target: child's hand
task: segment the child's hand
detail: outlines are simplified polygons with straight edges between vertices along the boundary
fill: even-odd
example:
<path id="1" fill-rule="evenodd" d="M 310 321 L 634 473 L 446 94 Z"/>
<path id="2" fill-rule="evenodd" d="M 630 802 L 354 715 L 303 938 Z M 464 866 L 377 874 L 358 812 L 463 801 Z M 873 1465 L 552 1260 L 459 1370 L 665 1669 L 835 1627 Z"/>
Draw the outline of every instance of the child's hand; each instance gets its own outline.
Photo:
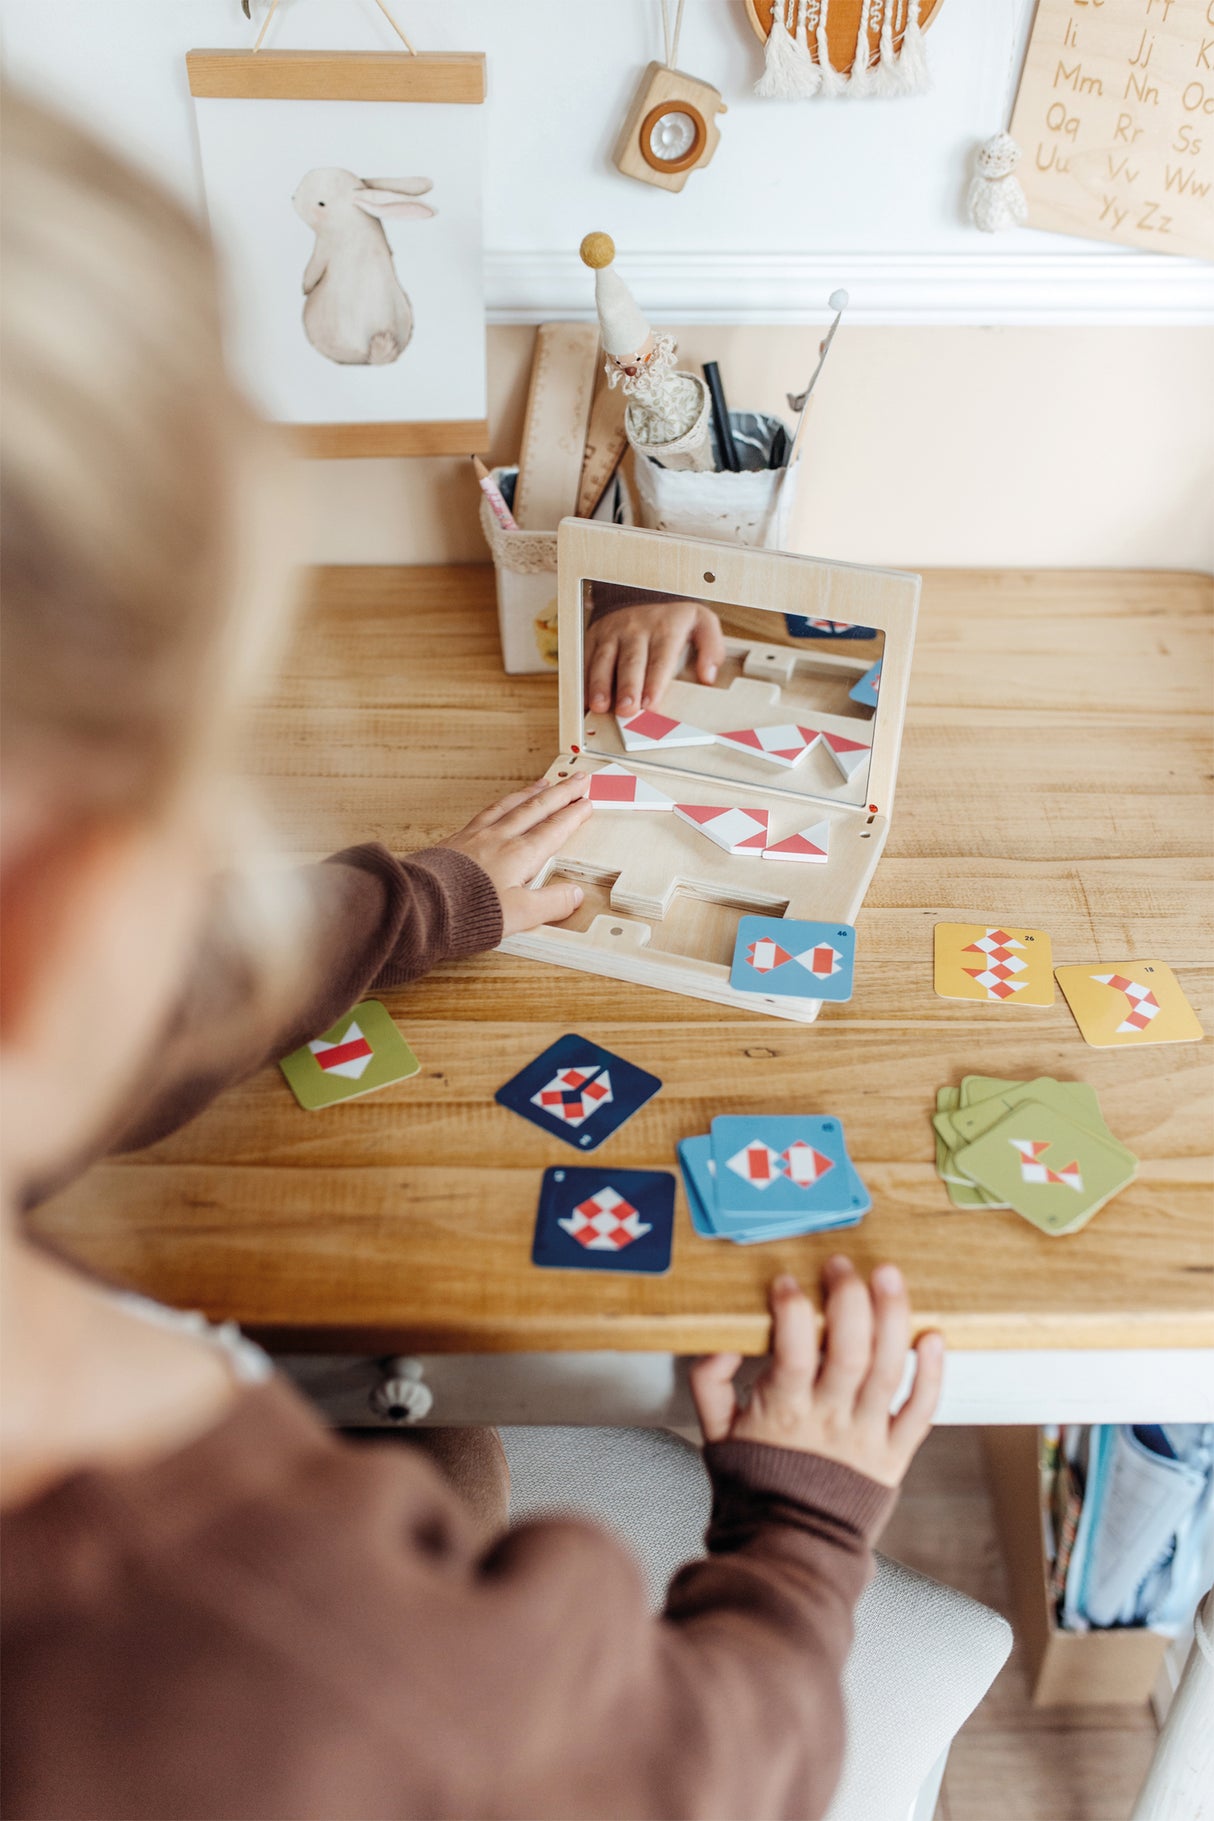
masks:
<path id="1" fill-rule="evenodd" d="M 615 610 L 591 621 L 586 632 L 586 702 L 589 712 L 638 713 L 657 704 L 675 673 L 684 648 L 689 644 L 695 648 L 695 675 L 699 683 L 712 685 L 726 652 L 719 620 L 713 609 L 693 600 L 678 601 L 660 600 Z"/>
<path id="2" fill-rule="evenodd" d="M 542 782 L 511 794 L 477 815 L 467 826 L 441 844 L 470 856 L 489 875 L 501 900 L 504 936 L 568 918 L 583 900 L 582 888 L 564 882 L 532 891 L 529 882 L 593 812 L 585 798 L 589 777 L 580 774 L 554 786 Z"/>
<path id="3" fill-rule="evenodd" d="M 735 1353 L 700 1360 L 691 1371 L 692 1392 L 705 1441 L 750 1440 L 813 1453 L 842 1463 L 887 1486 L 897 1486 L 929 1430 L 941 1384 L 944 1349 L 941 1335 L 927 1332 L 916 1342 L 917 1370 L 909 1398 L 891 1419 L 890 1406 L 902 1378 L 909 1339 L 909 1302 L 901 1273 L 893 1265 L 881 1265 L 872 1273 L 871 1292 L 845 1257 L 830 1259 L 822 1274 L 826 1291 L 824 1349 L 820 1357 L 813 1306 L 791 1276 L 777 1277 L 770 1290 L 773 1330 L 771 1360 L 743 1408 L 738 1405 L 732 1381 L 742 1359 Z"/>

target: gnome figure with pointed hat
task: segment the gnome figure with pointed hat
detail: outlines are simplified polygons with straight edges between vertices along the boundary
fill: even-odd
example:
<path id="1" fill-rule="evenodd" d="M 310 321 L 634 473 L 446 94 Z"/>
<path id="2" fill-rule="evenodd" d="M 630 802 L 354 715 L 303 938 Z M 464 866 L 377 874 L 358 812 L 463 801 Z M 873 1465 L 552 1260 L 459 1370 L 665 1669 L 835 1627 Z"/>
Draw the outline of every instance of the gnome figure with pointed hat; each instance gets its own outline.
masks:
<path id="1" fill-rule="evenodd" d="M 634 449 L 671 469 L 711 470 L 713 464 L 709 427 L 709 399 L 706 384 L 696 375 L 675 369 L 676 348 L 672 336 L 652 331 L 614 265 L 615 245 L 607 233 L 589 233 L 581 243 L 580 257 L 595 273 L 596 304 L 605 356 L 605 370 L 609 386 L 621 385 L 630 402 L 625 415 L 626 434 Z"/>

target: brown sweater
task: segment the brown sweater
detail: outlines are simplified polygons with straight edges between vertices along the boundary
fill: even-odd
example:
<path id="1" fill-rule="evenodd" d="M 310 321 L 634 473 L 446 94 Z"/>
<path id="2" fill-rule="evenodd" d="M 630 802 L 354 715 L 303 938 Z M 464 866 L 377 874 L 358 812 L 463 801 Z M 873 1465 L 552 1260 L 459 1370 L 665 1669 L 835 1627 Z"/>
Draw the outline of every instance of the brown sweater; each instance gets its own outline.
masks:
<path id="1" fill-rule="evenodd" d="M 2 1517 L 3 1815 L 16 1818 L 211 1821 L 244 1816 L 276 1821 L 380 1821 L 380 1817 L 611 1817 L 811 1817 L 823 1814 L 838 1775 L 843 1739 L 840 1681 L 855 1605 L 872 1566 L 869 1547 L 894 1494 L 831 1461 L 758 1444 L 724 1443 L 705 1451 L 715 1493 L 707 1556 L 676 1576 L 660 1619 L 649 1617 L 637 1568 L 606 1535 L 570 1521 L 525 1525 L 483 1547 L 464 1508 L 426 1461 L 392 1445 L 356 1450 L 328 1433 L 283 1384 L 242 1393 L 229 1415 L 199 1442 L 144 1467 L 77 1474 Z M 366 991 L 401 985 L 438 961 L 496 943 L 501 911 L 489 879 L 466 857 L 440 848 L 402 862 L 373 846 L 352 849 L 304 875 L 316 907 L 309 987 L 285 1019 L 266 1024 L 248 969 L 228 947 L 206 943 L 158 1055 L 155 1084 L 121 1123 L 122 1143 L 145 1143 L 183 1123 L 228 1083 L 322 1031 Z"/>
<path id="2" fill-rule="evenodd" d="M 63 1187 L 99 1156 L 149 1145 L 188 1122 L 226 1088 L 319 1035 L 366 994 L 403 987 L 442 962 L 493 949 L 502 937 L 501 906 L 492 882 L 477 863 L 456 850 L 436 846 L 399 859 L 377 843 L 349 848 L 295 875 L 304 916 L 296 986 L 270 1005 L 259 990 L 257 962 L 239 945 L 239 918 L 230 915 L 227 900 L 233 881 L 217 880 L 210 915 L 183 990 L 154 1048 L 154 1060 L 129 1102 L 86 1151 L 47 1179 L 28 1185 L 22 1201 L 29 1208 Z"/>
<path id="3" fill-rule="evenodd" d="M 355 1449 L 327 1433 L 282 1384 L 243 1393 L 225 1421 L 183 1451 L 138 1469 L 79 1474 L 3 1518 L 3 1814 L 37 1820 L 218 1821 L 231 1817 L 332 1821 L 433 1817 L 761 1818 L 821 1816 L 839 1774 L 843 1732 L 839 1680 L 870 1558 L 867 1542 L 891 1505 L 893 1494 L 833 1462 L 747 1442 L 707 1449 L 715 1496 L 707 1557 L 679 1572 L 659 1619 L 649 1617 L 638 1570 L 618 1544 L 591 1528 L 563 1519 L 514 1528 L 485 1548 L 462 1505 L 425 1460 L 392 1445 Z"/>

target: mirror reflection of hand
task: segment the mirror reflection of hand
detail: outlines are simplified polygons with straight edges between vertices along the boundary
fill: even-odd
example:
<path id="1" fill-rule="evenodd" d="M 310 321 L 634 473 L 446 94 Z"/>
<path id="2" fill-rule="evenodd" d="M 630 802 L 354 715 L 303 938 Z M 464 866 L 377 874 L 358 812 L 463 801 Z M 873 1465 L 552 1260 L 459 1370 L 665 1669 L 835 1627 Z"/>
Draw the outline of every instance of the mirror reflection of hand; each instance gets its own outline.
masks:
<path id="1" fill-rule="evenodd" d="M 711 686 L 725 657 L 725 644 L 718 615 L 702 602 L 664 599 L 618 609 L 591 620 L 586 632 L 586 707 L 591 713 L 635 714 L 657 705 L 679 667 L 684 649 L 691 645 L 695 679 Z"/>

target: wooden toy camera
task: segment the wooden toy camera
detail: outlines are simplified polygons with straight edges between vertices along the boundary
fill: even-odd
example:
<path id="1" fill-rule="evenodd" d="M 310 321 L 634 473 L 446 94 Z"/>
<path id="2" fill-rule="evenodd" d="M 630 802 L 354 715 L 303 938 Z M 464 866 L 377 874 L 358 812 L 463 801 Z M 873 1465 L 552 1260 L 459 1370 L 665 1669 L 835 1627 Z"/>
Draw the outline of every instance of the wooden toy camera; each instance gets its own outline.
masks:
<path id="1" fill-rule="evenodd" d="M 714 116 L 727 110 L 718 90 L 708 84 L 655 60 L 646 68 L 615 147 L 614 162 L 621 173 L 672 191 L 681 191 L 690 172 L 708 165 L 721 138 Z"/>
<path id="2" fill-rule="evenodd" d="M 802 1022 L 816 1019 L 822 1001 L 737 991 L 728 981 L 740 914 L 853 923 L 888 837 L 921 581 L 912 575 L 566 518 L 558 532 L 560 754 L 547 771 L 549 781 L 617 765 L 609 786 L 621 799 L 603 802 L 534 883 L 565 877 L 584 887 L 584 902 L 571 919 L 508 938 L 504 951 Z M 652 713 L 630 722 L 585 710 L 586 649 L 601 645 L 621 604 L 654 624 L 689 601 L 710 606 L 720 620 L 727 656 L 712 684 L 696 681 L 694 656 L 687 658 Z"/>

